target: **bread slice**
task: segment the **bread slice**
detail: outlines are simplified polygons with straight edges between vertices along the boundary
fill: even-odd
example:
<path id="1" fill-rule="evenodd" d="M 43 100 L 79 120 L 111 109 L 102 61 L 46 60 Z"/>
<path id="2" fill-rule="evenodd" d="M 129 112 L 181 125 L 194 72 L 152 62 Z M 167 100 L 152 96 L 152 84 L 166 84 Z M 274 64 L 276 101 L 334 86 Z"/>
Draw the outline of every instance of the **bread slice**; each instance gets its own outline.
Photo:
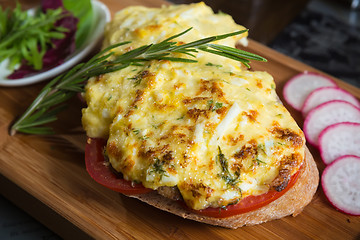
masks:
<path id="1" fill-rule="evenodd" d="M 218 218 L 203 216 L 185 209 L 177 202 L 160 195 L 155 191 L 149 193 L 131 196 L 157 208 L 169 212 L 187 219 L 198 221 L 204 223 L 235 229 L 239 227 L 258 224 L 290 215 L 296 216 L 302 211 L 304 207 L 310 203 L 317 189 L 319 181 L 319 173 L 315 162 L 307 147 L 306 147 L 304 166 L 301 168 L 299 177 L 294 185 L 282 196 L 276 200 L 265 206 L 253 211 L 225 218 Z"/>

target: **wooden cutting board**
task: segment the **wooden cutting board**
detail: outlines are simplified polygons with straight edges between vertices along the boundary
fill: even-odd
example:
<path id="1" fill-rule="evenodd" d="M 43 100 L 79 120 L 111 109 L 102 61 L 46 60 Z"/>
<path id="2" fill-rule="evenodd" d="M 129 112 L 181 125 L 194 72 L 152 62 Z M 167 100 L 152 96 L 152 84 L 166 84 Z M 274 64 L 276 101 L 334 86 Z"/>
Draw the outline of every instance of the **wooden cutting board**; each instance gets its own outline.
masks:
<path id="1" fill-rule="evenodd" d="M 65 237 L 69 237 L 74 229 L 78 228 L 93 238 L 98 239 L 280 239 L 360 239 L 360 218 L 343 214 L 335 210 L 327 201 L 320 186 L 311 204 L 310 203 L 298 217 L 288 217 L 259 225 L 232 230 L 208 225 L 186 220 L 168 213 L 160 211 L 137 200 L 126 197 L 105 188 L 94 182 L 87 173 L 84 164 L 84 149 L 86 137 L 81 127 L 81 104 L 74 98 L 71 105 L 65 112 L 60 115 L 59 120 L 54 126 L 58 134 L 51 136 L 8 135 L 8 128 L 15 117 L 22 113 L 40 91 L 44 83 L 31 86 L 14 88 L 0 87 L 0 172 L 2 176 L 0 180 L 0 189 L 3 194 L 9 197 L 21 207 L 29 204 L 23 196 L 30 196 L 38 200 L 56 214 L 48 214 L 44 216 L 36 209 L 30 207 L 30 212 L 36 216 L 57 233 Z M 274 51 L 250 39 L 249 51 L 262 55 L 268 59 L 268 63 L 252 63 L 253 70 L 264 70 L 273 75 L 277 84 L 277 91 L 280 97 L 283 85 L 291 77 L 300 72 L 317 70 Z M 115 1 L 104 0 L 111 10 L 112 14 L 126 6 L 131 5 L 159 6 L 165 2 L 158 0 Z M 343 88 L 360 98 L 360 90 L 337 79 L 333 79 Z M 321 173 L 324 168 L 317 150 L 310 147 Z M 287 107 L 301 127 L 303 122 L 300 114 Z M 51 218 L 58 214 L 63 219 L 54 224 Z M 67 226 L 64 230 L 64 222 L 70 222 Z"/>

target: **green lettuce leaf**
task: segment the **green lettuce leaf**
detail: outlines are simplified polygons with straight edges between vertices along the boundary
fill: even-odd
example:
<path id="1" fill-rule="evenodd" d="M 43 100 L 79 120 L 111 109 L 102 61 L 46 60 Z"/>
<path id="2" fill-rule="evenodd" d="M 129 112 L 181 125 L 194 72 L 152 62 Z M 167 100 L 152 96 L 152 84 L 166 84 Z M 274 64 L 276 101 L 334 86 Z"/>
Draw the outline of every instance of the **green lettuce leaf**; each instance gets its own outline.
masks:
<path id="1" fill-rule="evenodd" d="M 94 20 L 94 15 L 92 7 L 91 0 L 63 0 L 63 4 L 65 8 L 66 9 L 74 14 L 74 16 L 78 18 L 79 20 L 78 25 L 78 29 L 76 33 L 76 48 L 78 48 L 82 46 L 82 45 L 86 40 L 88 33 L 92 31 L 90 30 L 93 28 Z"/>

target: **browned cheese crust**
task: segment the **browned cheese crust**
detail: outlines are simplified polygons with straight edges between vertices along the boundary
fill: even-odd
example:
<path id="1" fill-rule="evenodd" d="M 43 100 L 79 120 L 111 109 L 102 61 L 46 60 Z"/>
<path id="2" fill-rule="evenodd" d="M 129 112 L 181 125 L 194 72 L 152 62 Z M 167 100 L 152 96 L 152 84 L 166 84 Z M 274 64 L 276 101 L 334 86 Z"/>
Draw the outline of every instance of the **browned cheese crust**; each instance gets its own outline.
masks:
<path id="1" fill-rule="evenodd" d="M 159 195 L 156 191 L 144 194 L 131 196 L 162 210 L 169 212 L 187 219 L 190 219 L 204 223 L 235 229 L 246 225 L 247 226 L 258 224 L 291 215 L 296 216 L 302 211 L 304 207 L 310 203 L 317 189 L 319 181 L 319 173 L 315 162 L 309 150 L 306 147 L 304 165 L 296 182 L 285 194 L 276 200 L 265 206 L 253 211 L 225 218 L 214 218 L 200 215 L 185 209 L 177 202 Z"/>

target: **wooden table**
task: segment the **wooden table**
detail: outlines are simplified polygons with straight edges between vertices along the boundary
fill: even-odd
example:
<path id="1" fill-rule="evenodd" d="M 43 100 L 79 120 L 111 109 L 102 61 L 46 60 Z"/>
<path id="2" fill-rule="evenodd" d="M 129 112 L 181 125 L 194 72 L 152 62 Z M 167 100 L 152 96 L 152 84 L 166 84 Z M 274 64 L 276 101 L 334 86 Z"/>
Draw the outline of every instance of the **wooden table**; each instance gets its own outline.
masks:
<path id="1" fill-rule="evenodd" d="M 58 134 L 51 136 L 8 135 L 8 128 L 15 117 L 22 113 L 35 97 L 44 84 L 40 83 L 32 86 L 13 88 L 0 87 L 0 189 L 2 194 L 27 211 L 51 229 L 65 238 L 76 239 L 89 237 L 99 239 L 259 239 L 355 239 L 360 237 L 360 218 L 343 214 L 335 210 L 327 201 L 320 186 L 311 204 L 310 203 L 298 217 L 287 217 L 260 225 L 231 230 L 207 225 L 180 218 L 171 214 L 160 211 L 134 199 L 129 198 L 105 188 L 94 182 L 86 172 L 84 164 L 84 149 L 86 137 L 81 127 L 81 106 L 75 98 L 68 109 L 60 115 L 54 126 Z M 266 57 L 269 62 L 252 64 L 254 70 L 265 70 L 274 76 L 280 98 L 283 84 L 294 75 L 305 70 L 316 71 L 315 69 L 276 52 L 257 42 L 250 40 L 249 50 Z M 139 4 L 149 6 L 160 6 L 163 2 L 159 0 L 125 0 L 119 1 L 103 0 L 113 13 L 130 4 Z M 343 88 L 360 98 L 360 90 L 337 79 L 333 79 Z M 324 169 L 317 150 L 310 147 L 320 171 Z M 297 122 L 302 125 L 301 115 L 289 108 Z"/>

